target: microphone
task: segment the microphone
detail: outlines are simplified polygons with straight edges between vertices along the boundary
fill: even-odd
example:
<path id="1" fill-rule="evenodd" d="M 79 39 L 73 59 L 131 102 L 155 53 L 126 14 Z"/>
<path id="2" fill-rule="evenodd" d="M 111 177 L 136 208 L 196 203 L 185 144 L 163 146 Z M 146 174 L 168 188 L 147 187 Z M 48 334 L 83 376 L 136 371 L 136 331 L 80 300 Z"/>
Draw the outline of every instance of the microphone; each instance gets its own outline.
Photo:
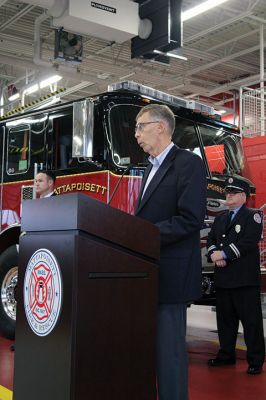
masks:
<path id="1" fill-rule="evenodd" d="M 108 202 L 106 203 L 109 205 L 110 205 L 113 198 L 117 191 L 122 179 L 127 172 L 133 167 L 133 164 L 129 164 L 125 170 L 124 170 L 115 187 L 112 193 Z"/>

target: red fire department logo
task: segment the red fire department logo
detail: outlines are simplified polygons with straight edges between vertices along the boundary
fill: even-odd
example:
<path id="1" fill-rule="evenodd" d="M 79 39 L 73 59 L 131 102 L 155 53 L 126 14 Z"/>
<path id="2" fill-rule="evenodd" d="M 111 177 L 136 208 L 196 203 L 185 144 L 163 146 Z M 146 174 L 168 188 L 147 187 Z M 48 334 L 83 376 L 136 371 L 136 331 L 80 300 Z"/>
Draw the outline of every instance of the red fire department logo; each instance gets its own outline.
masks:
<path id="1" fill-rule="evenodd" d="M 40 336 L 46 336 L 54 329 L 60 313 L 62 301 L 62 281 L 59 266 L 55 257 L 48 249 L 38 249 L 32 256 L 27 266 L 24 282 L 24 306 L 27 319 L 30 326 L 34 333 Z"/>

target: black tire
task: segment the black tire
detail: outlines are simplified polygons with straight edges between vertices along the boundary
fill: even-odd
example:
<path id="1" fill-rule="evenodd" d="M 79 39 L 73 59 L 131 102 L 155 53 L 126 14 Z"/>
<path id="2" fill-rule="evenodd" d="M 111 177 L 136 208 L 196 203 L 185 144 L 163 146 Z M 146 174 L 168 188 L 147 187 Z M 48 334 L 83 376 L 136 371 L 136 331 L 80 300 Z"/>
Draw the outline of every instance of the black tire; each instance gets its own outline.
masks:
<path id="1" fill-rule="evenodd" d="M 18 262 L 18 254 L 17 249 L 15 244 L 6 249 L 0 256 L 0 286 L 1 290 L 0 309 L 0 333 L 5 337 L 9 339 L 15 339 L 16 309 L 16 300 L 15 295 L 17 286 Z"/>

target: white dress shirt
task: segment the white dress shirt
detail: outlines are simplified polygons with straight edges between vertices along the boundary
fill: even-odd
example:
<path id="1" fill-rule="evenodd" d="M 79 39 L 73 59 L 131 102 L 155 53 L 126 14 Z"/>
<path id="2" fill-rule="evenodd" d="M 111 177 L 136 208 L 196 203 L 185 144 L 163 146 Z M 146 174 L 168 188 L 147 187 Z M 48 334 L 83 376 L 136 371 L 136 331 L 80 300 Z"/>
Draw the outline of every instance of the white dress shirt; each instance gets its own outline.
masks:
<path id="1" fill-rule="evenodd" d="M 174 145 L 174 144 L 172 141 L 159 155 L 155 157 L 151 156 L 150 155 L 148 159 L 151 164 L 152 164 L 152 168 L 147 179 L 142 195 L 142 198 L 149 184 L 154 176 L 166 157 L 169 152 Z"/>

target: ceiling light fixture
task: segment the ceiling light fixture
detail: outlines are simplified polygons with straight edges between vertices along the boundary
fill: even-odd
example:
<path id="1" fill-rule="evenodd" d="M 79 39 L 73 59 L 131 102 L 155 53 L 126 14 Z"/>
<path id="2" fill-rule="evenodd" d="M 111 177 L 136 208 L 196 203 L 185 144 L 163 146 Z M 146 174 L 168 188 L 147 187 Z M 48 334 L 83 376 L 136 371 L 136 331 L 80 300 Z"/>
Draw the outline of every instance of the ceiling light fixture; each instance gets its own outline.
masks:
<path id="1" fill-rule="evenodd" d="M 28 95 L 33 93 L 39 90 L 39 86 L 37 83 L 25 89 L 24 94 L 27 94 Z"/>
<path id="2" fill-rule="evenodd" d="M 182 22 L 186 21 L 215 7 L 220 5 L 229 0 L 207 0 L 199 5 L 192 8 L 188 10 L 181 13 L 181 18 Z"/>
<path id="3" fill-rule="evenodd" d="M 8 97 L 8 100 L 11 102 L 18 99 L 20 96 L 20 95 L 18 92 L 12 95 L 13 96 Z"/>
<path id="4" fill-rule="evenodd" d="M 186 61 L 188 60 L 188 58 L 184 56 L 171 52 L 167 52 L 166 55 L 167 56 L 174 58 L 180 59 Z"/>
<path id="5" fill-rule="evenodd" d="M 58 75 L 54 75 L 50 77 L 41 81 L 40 84 L 40 89 L 41 89 L 57 82 L 62 79 L 62 76 Z"/>
<path id="6" fill-rule="evenodd" d="M 187 61 L 188 60 L 187 57 L 171 52 L 167 52 L 165 53 L 161 51 L 157 50 L 153 50 L 153 53 L 166 56 L 179 59 Z"/>

